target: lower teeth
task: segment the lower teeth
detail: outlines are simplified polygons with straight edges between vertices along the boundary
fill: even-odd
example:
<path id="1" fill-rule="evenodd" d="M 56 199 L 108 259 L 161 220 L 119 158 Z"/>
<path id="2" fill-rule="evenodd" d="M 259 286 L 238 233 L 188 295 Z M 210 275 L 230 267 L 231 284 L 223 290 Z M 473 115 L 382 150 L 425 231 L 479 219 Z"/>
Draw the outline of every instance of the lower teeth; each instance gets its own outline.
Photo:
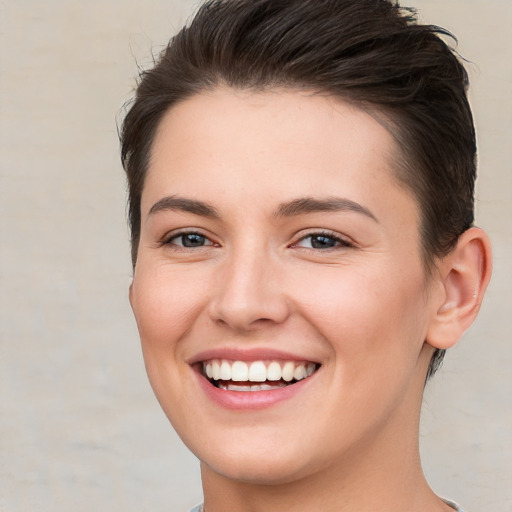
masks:
<path id="1" fill-rule="evenodd" d="M 279 389 L 288 385 L 290 383 L 281 383 L 264 384 L 246 385 L 232 384 L 228 384 L 221 382 L 215 383 L 214 381 L 214 385 L 216 384 L 218 388 L 225 390 L 234 391 L 250 392 L 261 391 L 265 391 Z"/>

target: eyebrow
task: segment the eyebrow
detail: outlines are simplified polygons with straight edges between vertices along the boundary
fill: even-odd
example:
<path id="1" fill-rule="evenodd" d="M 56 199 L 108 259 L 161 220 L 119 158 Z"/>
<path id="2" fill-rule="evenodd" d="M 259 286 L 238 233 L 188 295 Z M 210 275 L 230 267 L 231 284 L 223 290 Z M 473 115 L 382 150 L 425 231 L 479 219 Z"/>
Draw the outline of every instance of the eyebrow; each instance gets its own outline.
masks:
<path id="1" fill-rule="evenodd" d="M 291 217 L 309 213 L 320 212 L 341 212 L 345 211 L 358 213 L 366 216 L 378 223 L 378 221 L 375 215 L 368 209 L 362 205 L 349 199 L 336 197 L 330 197 L 323 199 L 319 199 L 308 197 L 297 199 L 281 204 L 277 210 L 275 215 L 278 217 Z"/>
<path id="2" fill-rule="evenodd" d="M 165 197 L 157 201 L 151 208 L 148 215 L 154 214 L 158 212 L 171 210 L 172 211 L 179 211 L 191 213 L 196 215 L 218 219 L 220 216 L 215 208 L 207 203 L 197 200 L 180 197 L 175 195 Z"/>
<path id="3" fill-rule="evenodd" d="M 280 204 L 274 215 L 276 217 L 290 217 L 297 216 L 309 213 L 322 212 L 335 212 L 346 211 L 362 214 L 377 222 L 379 222 L 372 212 L 362 205 L 346 198 L 332 197 L 320 199 L 305 197 Z M 220 219 L 220 215 L 215 207 L 205 202 L 173 195 L 165 197 L 159 200 L 153 205 L 149 211 L 149 215 L 168 210 L 173 211 L 181 211 L 191 213 L 200 216 L 216 219 Z"/>

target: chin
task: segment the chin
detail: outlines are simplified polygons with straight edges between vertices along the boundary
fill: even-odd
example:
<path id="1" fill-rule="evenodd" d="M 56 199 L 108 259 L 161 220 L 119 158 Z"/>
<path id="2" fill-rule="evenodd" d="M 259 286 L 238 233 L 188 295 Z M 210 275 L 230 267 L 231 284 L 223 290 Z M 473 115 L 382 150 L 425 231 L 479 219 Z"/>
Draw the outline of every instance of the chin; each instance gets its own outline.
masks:
<path id="1" fill-rule="evenodd" d="M 306 444 L 303 440 L 304 436 L 292 429 L 284 429 L 278 432 L 256 427 L 252 430 L 247 428 L 243 436 L 238 437 L 236 433 L 223 433 L 216 437 L 214 432 L 210 432 L 213 436 L 201 443 L 197 443 L 197 436 L 187 444 L 189 448 L 201 461 L 207 470 L 228 480 L 257 485 L 278 485 L 290 483 L 307 477 L 314 473 L 319 473 L 332 457 L 332 450 L 315 444 L 313 440 Z"/>
<path id="2" fill-rule="evenodd" d="M 300 479 L 306 477 L 311 470 L 311 465 L 307 464 L 305 460 L 300 461 L 296 456 L 291 459 L 284 459 L 277 456 L 270 459 L 263 456 L 245 455 L 241 456 L 237 454 L 223 457 L 208 457 L 202 462 L 207 466 L 209 470 L 227 479 L 254 485 L 280 485 L 289 483 Z"/>

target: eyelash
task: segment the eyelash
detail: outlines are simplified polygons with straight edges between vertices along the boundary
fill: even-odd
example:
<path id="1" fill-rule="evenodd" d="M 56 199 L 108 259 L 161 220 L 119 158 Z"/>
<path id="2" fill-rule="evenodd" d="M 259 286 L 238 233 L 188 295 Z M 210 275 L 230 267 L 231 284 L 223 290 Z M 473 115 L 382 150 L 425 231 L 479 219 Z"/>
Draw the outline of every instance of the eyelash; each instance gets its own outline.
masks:
<path id="1" fill-rule="evenodd" d="M 324 251 L 333 250 L 341 248 L 349 248 L 354 247 L 353 243 L 345 238 L 340 236 L 335 233 L 328 231 L 324 231 L 323 230 L 309 233 L 303 236 L 296 242 L 292 244 L 292 247 L 300 247 L 300 243 L 308 239 L 319 238 L 329 239 L 334 242 L 334 245 L 330 247 L 325 247 L 321 248 L 317 247 L 301 247 L 307 250 L 318 251 Z"/>
<path id="2" fill-rule="evenodd" d="M 298 241 L 293 243 L 288 247 L 299 247 L 308 250 L 315 251 L 324 251 L 333 250 L 339 248 L 349 248 L 354 247 L 354 244 L 345 238 L 329 231 L 322 230 L 309 233 L 301 237 Z M 181 231 L 183 232 L 174 233 L 162 240 L 162 245 L 172 245 L 179 249 L 176 250 L 193 250 L 197 248 L 209 247 L 218 245 L 207 236 L 198 231 Z M 322 238 L 327 239 L 333 242 L 333 246 L 323 247 L 306 247 L 299 245 L 307 239 L 313 240 L 315 238 L 319 239 Z M 187 236 L 196 236 L 210 243 L 203 243 L 202 245 L 190 246 L 183 245 L 183 239 Z M 182 240 L 182 244 L 172 243 L 176 240 L 181 238 Z"/>
<path id="3" fill-rule="evenodd" d="M 174 246 L 178 250 L 193 250 L 196 248 L 209 247 L 217 245 L 209 237 L 198 231 L 183 231 L 181 232 L 171 234 L 173 235 L 168 236 L 161 241 L 162 245 L 170 245 Z M 210 242 L 202 245 L 194 246 L 187 246 L 183 244 L 183 239 L 188 236 L 196 236 L 202 238 L 206 242 Z M 182 238 L 182 244 L 172 243 L 176 240 Z"/>

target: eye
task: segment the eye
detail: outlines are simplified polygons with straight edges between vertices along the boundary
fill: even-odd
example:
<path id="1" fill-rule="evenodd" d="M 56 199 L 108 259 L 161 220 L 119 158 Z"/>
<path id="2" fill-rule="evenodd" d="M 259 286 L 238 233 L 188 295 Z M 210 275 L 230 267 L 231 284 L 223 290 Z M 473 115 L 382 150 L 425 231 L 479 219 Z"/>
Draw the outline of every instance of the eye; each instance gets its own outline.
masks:
<path id="1" fill-rule="evenodd" d="M 188 248 L 194 248 L 199 247 L 210 246 L 214 245 L 212 241 L 208 238 L 200 233 L 194 232 L 188 232 L 184 233 L 180 233 L 171 237 L 165 244 L 175 245 L 179 247 Z"/>
<path id="2" fill-rule="evenodd" d="M 303 237 L 295 244 L 296 246 L 311 249 L 316 249 L 323 250 L 332 249 L 338 247 L 352 247 L 352 244 L 348 241 L 342 238 L 331 233 L 313 233 Z"/>

